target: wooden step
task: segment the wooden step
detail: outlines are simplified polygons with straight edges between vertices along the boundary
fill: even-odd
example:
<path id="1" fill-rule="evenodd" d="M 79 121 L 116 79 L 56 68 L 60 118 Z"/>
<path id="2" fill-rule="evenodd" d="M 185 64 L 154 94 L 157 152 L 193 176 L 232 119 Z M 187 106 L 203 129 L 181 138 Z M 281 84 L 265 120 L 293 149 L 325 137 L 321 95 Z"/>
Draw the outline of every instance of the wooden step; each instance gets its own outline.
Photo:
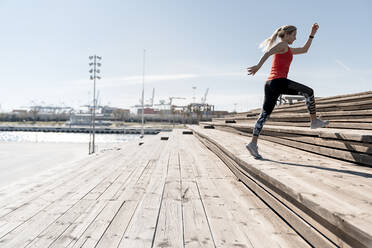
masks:
<path id="1" fill-rule="evenodd" d="M 368 130 L 372 130 L 372 122 L 368 123 L 360 122 L 351 122 L 331 121 L 327 128 L 349 129 L 357 129 Z M 270 119 L 266 122 L 266 125 L 285 126 L 305 127 L 309 127 L 310 125 L 309 119 L 305 122 L 297 122 L 296 120 L 283 122 L 284 121 L 274 121 Z M 238 121 L 238 123 L 254 123 L 257 121 L 255 120 L 245 120 L 241 121 Z"/>
<path id="2" fill-rule="evenodd" d="M 372 196 L 370 192 L 372 188 L 372 168 L 357 167 L 353 164 L 305 152 L 289 147 L 262 140 L 259 141 L 259 149 L 264 159 L 256 160 L 249 154 L 245 147 L 249 140 L 243 136 L 217 130 L 204 129 L 197 126 L 192 126 L 194 133 L 211 142 L 238 164 L 246 172 L 248 176 L 260 182 L 285 200 L 290 208 L 319 230 L 339 247 L 372 247 Z"/>
<path id="3" fill-rule="evenodd" d="M 342 115 L 338 116 L 319 116 L 320 118 L 332 121 L 333 122 L 341 122 L 349 123 L 347 122 L 364 123 L 372 123 L 372 116 L 365 115 L 355 116 L 347 116 Z M 268 120 L 266 121 L 279 122 L 304 122 L 308 123 L 310 121 L 310 117 L 309 115 L 305 116 L 301 116 L 293 115 L 292 117 L 286 116 L 270 116 Z M 233 119 L 238 122 L 251 121 L 256 121 L 258 117 L 256 116 L 254 117 L 249 117 L 239 118 Z M 215 121 L 226 121 L 224 120 L 212 120 Z"/>
<path id="4" fill-rule="evenodd" d="M 368 119 L 365 121 L 371 122 L 372 118 L 372 108 L 363 110 L 344 111 L 346 110 L 339 111 L 335 111 L 317 112 L 317 116 L 324 118 L 333 119 L 348 119 L 352 120 L 354 117 L 361 120 Z M 299 112 L 287 112 L 279 113 L 274 110 L 270 117 L 271 119 L 276 118 L 285 119 L 290 120 L 294 118 L 297 119 L 309 120 L 309 114 L 306 112 L 301 113 Z M 248 116 L 237 117 L 213 118 L 212 120 L 220 121 L 223 120 L 244 120 L 257 119 L 260 113 L 258 112 L 254 114 L 253 113 Z"/>
<path id="5" fill-rule="evenodd" d="M 353 95 L 345 96 L 328 97 L 316 98 L 315 100 L 317 105 L 318 103 L 320 107 L 321 106 L 332 104 L 337 105 L 335 104 L 354 103 L 359 103 L 364 101 L 368 101 L 372 100 L 372 91 L 370 92 L 358 93 Z M 305 102 L 301 101 L 302 102 L 297 102 L 293 104 L 289 105 L 286 104 L 278 106 L 278 109 L 288 109 L 295 108 L 301 106 L 303 106 Z"/>
<path id="6" fill-rule="evenodd" d="M 365 101 L 361 101 L 356 103 L 354 102 L 339 103 L 321 104 L 317 102 L 316 105 L 316 111 L 319 112 L 341 111 L 348 111 L 363 110 L 367 110 L 372 109 L 372 100 L 369 100 Z M 298 106 L 285 108 L 275 108 L 273 112 L 274 113 L 280 113 L 297 112 L 301 113 L 306 112 L 308 111 L 306 106 L 303 102 L 302 106 Z"/>
<path id="7" fill-rule="evenodd" d="M 372 157 L 371 153 L 372 149 L 372 131 L 364 130 L 340 129 L 326 128 L 313 130 L 309 128 L 284 126 L 277 126 L 265 125 L 260 136 L 263 139 L 278 143 L 306 151 L 338 159 L 349 161 L 359 165 L 368 166 L 372 166 Z M 232 124 L 214 123 L 215 128 L 224 127 L 235 129 L 250 135 L 253 132 L 254 124 Z M 355 146 L 359 147 L 356 150 Z"/>
<path id="8" fill-rule="evenodd" d="M 372 109 L 367 109 L 367 110 L 345 111 L 330 111 L 319 113 L 317 113 L 317 116 L 321 116 L 323 118 L 339 117 L 340 118 L 352 118 L 355 116 L 358 118 L 371 118 L 372 116 Z M 274 110 L 273 112 L 270 116 L 270 118 L 300 118 L 309 118 L 309 114 L 307 113 L 287 112 L 289 113 L 276 113 Z M 228 119 L 232 119 L 239 120 L 249 118 L 256 118 L 258 117 L 260 113 L 255 114 L 257 115 L 252 115 L 248 117 L 234 118 L 228 118 L 230 117 L 223 118 L 223 120 Z"/>

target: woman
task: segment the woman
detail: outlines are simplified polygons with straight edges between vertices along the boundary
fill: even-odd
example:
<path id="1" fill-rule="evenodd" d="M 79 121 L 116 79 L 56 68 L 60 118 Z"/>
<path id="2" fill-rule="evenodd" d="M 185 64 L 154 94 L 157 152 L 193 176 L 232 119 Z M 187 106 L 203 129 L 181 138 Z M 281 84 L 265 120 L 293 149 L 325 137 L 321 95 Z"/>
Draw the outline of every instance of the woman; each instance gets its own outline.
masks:
<path id="1" fill-rule="evenodd" d="M 297 27 L 289 25 L 283 26 L 274 32 L 272 36 L 260 44 L 260 47 L 264 47 L 265 54 L 262 57 L 257 65 L 247 68 L 248 75 L 254 75 L 271 55 L 274 55 L 271 72 L 265 86 L 265 96 L 262 111 L 254 127 L 252 140 L 246 147 L 253 156 L 258 159 L 262 158 L 258 152 L 257 141 L 260 133 L 265 122 L 272 112 L 274 108 L 278 98 L 281 94 L 294 95 L 304 95 L 308 111 L 310 114 L 311 123 L 310 127 L 313 129 L 327 126 L 330 121 L 323 121 L 316 118 L 316 110 L 313 90 L 306 86 L 288 79 L 287 78 L 290 65 L 294 54 L 302 54 L 307 52 L 311 45 L 313 39 L 319 27 L 316 22 L 312 27 L 311 33 L 305 45 L 300 48 L 291 48 L 287 45 L 293 44 L 296 39 Z M 278 44 L 274 45 L 277 37 L 281 40 Z"/>

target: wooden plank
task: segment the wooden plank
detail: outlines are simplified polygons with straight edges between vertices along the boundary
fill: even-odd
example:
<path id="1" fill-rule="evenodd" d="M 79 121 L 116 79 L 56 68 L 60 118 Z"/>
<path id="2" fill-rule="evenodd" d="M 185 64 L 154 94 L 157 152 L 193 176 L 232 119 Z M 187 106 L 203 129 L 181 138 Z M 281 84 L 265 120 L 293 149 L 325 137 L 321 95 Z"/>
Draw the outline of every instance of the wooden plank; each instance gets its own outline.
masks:
<path id="1" fill-rule="evenodd" d="M 154 243 L 153 243 L 155 247 L 173 247 L 175 248 L 184 246 L 183 227 L 182 201 L 181 200 L 182 187 L 180 177 L 180 168 L 178 155 L 177 151 L 173 151 L 170 156 L 169 163 L 168 171 L 165 183 L 164 190 L 163 199 L 161 205 L 158 222 L 155 230 Z"/>
<path id="2" fill-rule="evenodd" d="M 198 184 L 201 196 L 209 222 L 211 230 L 213 234 L 214 241 L 217 247 L 254 247 L 252 243 L 249 238 L 239 227 L 241 224 L 239 220 L 235 220 L 231 214 L 231 211 L 227 208 L 225 199 L 223 199 L 220 192 L 216 190 L 215 186 L 209 178 L 198 178 Z"/>
<path id="3" fill-rule="evenodd" d="M 198 175 L 209 175 L 206 173 L 200 173 L 200 169 L 203 172 L 203 168 L 199 169 L 195 169 L 195 164 L 196 160 L 205 165 L 203 162 L 196 158 L 192 154 L 199 150 L 200 146 L 194 142 L 190 143 L 191 140 L 196 139 L 193 137 L 186 137 L 180 140 L 179 158 L 180 162 L 182 186 L 182 198 L 184 222 L 184 233 L 185 247 L 189 248 L 210 247 L 215 247 L 214 239 L 211 231 L 204 204 L 202 199 L 197 180 L 199 179 Z M 214 157 L 208 156 L 213 164 L 217 165 L 212 161 L 216 161 Z M 207 155 L 205 154 L 198 154 L 197 158 Z"/>
<path id="4" fill-rule="evenodd" d="M 343 122 L 335 122 L 331 121 L 327 127 L 328 128 L 352 129 L 372 130 L 372 123 L 349 122 L 341 123 Z M 283 126 L 305 127 L 310 127 L 310 123 L 309 121 L 305 122 L 295 122 L 295 120 L 294 120 L 287 122 L 277 122 L 270 120 L 266 121 L 266 125 Z M 248 121 L 250 122 L 244 121 L 238 121 L 239 124 L 244 123 L 250 123 L 254 125 L 256 121 Z"/>
<path id="5" fill-rule="evenodd" d="M 352 95 L 346 96 L 322 97 L 317 97 L 315 98 L 316 104 L 322 105 L 333 104 L 353 103 L 357 102 L 357 103 L 370 100 L 372 99 L 372 94 L 370 93 L 365 93 L 367 94 L 362 93 Z M 285 109 L 294 108 L 303 105 L 304 101 L 300 101 L 302 102 L 297 102 L 289 105 L 287 104 L 280 105 L 278 108 Z"/>
<path id="6" fill-rule="evenodd" d="M 317 115 L 322 117 L 325 118 L 336 116 L 342 116 L 343 118 L 346 116 L 362 116 L 362 115 L 372 116 L 372 111 L 370 108 L 369 110 L 341 111 L 329 111 L 321 113 L 317 113 Z M 291 112 L 287 113 L 277 113 L 273 112 L 270 116 L 271 117 L 287 117 L 289 118 L 298 116 L 299 117 L 309 117 L 309 114 L 307 113 L 295 113 Z"/>
<path id="7" fill-rule="evenodd" d="M 94 247 L 95 245 L 100 239 L 102 235 L 107 228 L 111 224 L 111 220 L 116 216 L 118 212 L 126 203 L 121 201 L 109 201 L 105 207 L 96 217 L 89 225 L 87 229 L 84 232 L 82 236 L 78 239 L 76 243 L 71 242 L 69 247 Z"/>
<path id="8" fill-rule="evenodd" d="M 330 148 L 348 151 L 348 152 L 363 153 L 366 155 L 368 154 L 372 154 L 372 144 L 370 143 L 366 143 L 351 141 L 347 141 L 330 139 L 315 137 L 306 136 L 293 134 L 286 134 L 270 132 L 267 132 L 267 135 L 289 140 L 301 142 L 319 146 L 329 147 Z"/>
<path id="9" fill-rule="evenodd" d="M 350 117 L 346 116 L 338 116 L 326 117 L 326 119 L 331 121 L 331 123 L 334 122 L 345 122 L 350 123 L 348 122 L 365 123 L 372 123 L 372 119 L 371 116 L 366 115 L 364 116 L 354 116 Z M 289 118 L 290 117 L 274 117 L 270 116 L 270 117 L 267 121 L 267 123 L 274 122 L 294 122 L 299 123 L 303 122 L 308 123 L 310 122 L 310 116 L 305 117 L 301 117 L 293 116 Z M 244 118 L 239 118 L 235 119 L 238 123 L 244 122 L 256 122 L 257 118 L 258 117 L 242 117 Z M 200 123 L 204 125 L 204 122 Z M 323 118 L 324 120 L 324 117 L 320 117 Z"/>
<path id="10" fill-rule="evenodd" d="M 372 119 L 371 116 L 367 116 L 367 115 L 365 116 L 354 116 L 350 117 L 346 116 L 342 118 L 341 116 L 339 117 L 333 117 L 332 119 L 328 118 L 329 119 L 333 121 L 331 122 L 347 122 L 364 123 L 372 123 Z"/>
<path id="11" fill-rule="evenodd" d="M 327 112 L 338 111 L 356 111 L 369 110 L 372 108 L 372 104 L 370 103 L 361 105 L 357 104 L 354 104 L 346 106 L 342 106 L 336 105 L 337 106 L 328 107 L 316 106 L 316 109 L 317 113 L 322 114 Z M 302 107 L 285 110 L 286 109 L 280 110 L 276 109 L 272 112 L 276 114 L 281 114 L 290 112 L 303 113 L 307 113 L 308 111 L 305 104 L 304 103 L 305 107 Z"/>
<path id="12" fill-rule="evenodd" d="M 119 196 L 116 200 L 109 201 L 110 205 L 101 212 L 97 217 L 89 226 L 79 238 L 71 247 L 95 247 L 102 239 L 102 242 L 109 241 L 110 245 L 118 244 L 120 242 L 122 235 L 121 230 L 125 230 L 134 212 L 144 195 L 144 189 L 151 177 L 151 174 L 154 169 L 154 161 L 150 158 L 157 158 L 159 155 L 164 143 L 159 140 L 160 145 L 146 156 L 144 158 L 145 163 L 139 163 L 139 168 L 126 185 L 125 190 L 118 192 Z"/>
<path id="13" fill-rule="evenodd" d="M 370 106 L 372 103 L 371 97 L 367 98 L 359 99 L 358 100 L 357 102 L 353 101 L 340 101 L 324 102 L 316 100 L 316 106 L 318 111 L 323 112 L 331 109 L 348 110 L 356 110 L 361 108 L 364 109 L 369 109 L 368 106 Z M 287 105 L 282 105 L 276 108 L 275 112 L 280 113 L 290 111 L 290 112 L 297 111 L 307 111 L 306 105 L 305 102 L 300 102 L 303 104 L 297 103 L 299 104 Z"/>
<path id="14" fill-rule="evenodd" d="M 324 97 L 321 99 L 328 100 L 335 100 L 348 98 L 352 98 L 356 97 L 354 98 L 369 96 L 367 95 L 372 95 L 372 91 L 364 91 L 366 92 L 361 92 L 346 94 L 338 95 L 334 96 Z"/>
<path id="15" fill-rule="evenodd" d="M 372 97 L 372 92 L 370 91 L 368 92 L 363 92 L 354 94 L 340 95 L 336 96 L 324 97 L 316 98 L 316 102 L 323 103 L 334 103 L 351 102 L 355 101 L 357 102 L 366 99 L 371 99 Z"/>
<path id="16" fill-rule="evenodd" d="M 156 168 L 152 175 L 147 187 L 142 201 L 137 208 L 128 226 L 123 235 L 123 237 L 118 247 L 151 247 L 153 240 L 158 217 L 163 195 L 166 177 L 168 169 L 169 156 L 172 149 L 174 149 L 173 143 L 174 143 L 175 136 L 173 135 L 170 141 L 163 150 L 158 160 L 155 162 Z M 111 242 L 104 243 L 104 238 L 98 245 L 97 247 L 107 247 L 113 243 Z"/>
<path id="17" fill-rule="evenodd" d="M 183 181 L 182 186 L 183 184 L 182 201 L 183 205 L 184 227 L 184 231 L 185 247 L 191 248 L 208 247 L 215 247 L 212 234 L 211 233 L 208 221 L 201 198 L 197 183 L 196 181 L 189 181 Z"/>
<path id="18" fill-rule="evenodd" d="M 342 115 L 338 116 L 323 116 L 325 115 L 319 117 L 323 119 L 331 121 L 332 122 L 346 122 L 367 123 L 371 123 L 372 121 L 372 115 L 367 115 L 361 116 L 357 115 L 353 116 Z M 304 122 L 309 123 L 310 121 L 310 116 L 307 114 L 294 114 L 291 116 L 270 116 L 270 117 L 267 121 L 267 123 L 274 122 Z M 250 122 L 254 122 L 258 119 L 258 115 L 253 117 L 246 117 L 238 118 L 234 119 L 239 123 Z M 215 123 L 222 123 L 219 121 L 216 121 L 212 122 L 202 122 L 199 124 L 206 125 L 212 125 Z"/>
<path id="19" fill-rule="evenodd" d="M 48 247 L 52 248 L 63 247 L 70 247 L 73 243 L 77 241 L 82 234 L 97 217 L 103 210 L 107 207 L 108 201 L 98 200 L 90 200 L 95 203 L 81 213 L 79 217 L 72 223 L 62 232 L 60 234 Z"/>
<path id="20" fill-rule="evenodd" d="M 370 110 L 347 111 L 330 111 L 326 112 L 318 113 L 318 116 L 321 116 L 325 118 L 336 117 L 340 117 L 345 118 L 345 116 L 357 116 L 359 117 L 364 116 L 368 116 L 369 119 L 372 115 L 372 110 L 368 109 Z M 270 118 L 293 118 L 291 117 L 299 118 L 297 117 L 305 118 L 309 118 L 309 114 L 307 113 L 300 113 L 289 111 L 291 112 L 285 113 L 275 113 L 275 111 L 273 111 L 273 112 L 270 116 Z M 239 120 L 247 118 L 245 117 L 252 118 L 257 118 L 261 111 L 256 112 L 258 113 L 253 113 L 248 116 L 234 117 L 232 118 L 238 120 Z M 226 117 L 219 121 L 223 121 L 229 117 Z"/>
<path id="21" fill-rule="evenodd" d="M 214 167 L 220 163 L 220 159 L 217 157 L 213 156 L 209 156 L 206 154 L 200 154 L 197 157 L 195 152 L 191 152 L 189 151 L 187 158 L 187 160 L 192 166 L 193 173 L 196 179 L 201 178 L 210 178 L 208 179 L 217 178 L 221 178 L 230 177 L 234 178 L 234 175 L 230 174 L 228 169 L 226 167 L 224 171 L 214 169 L 216 168 Z M 197 149 L 203 150 L 205 149 L 201 144 L 193 142 L 194 143 L 190 144 L 190 139 L 186 145 L 184 146 L 188 148 L 187 150 L 189 150 L 191 145 L 194 146 L 194 150 Z"/>

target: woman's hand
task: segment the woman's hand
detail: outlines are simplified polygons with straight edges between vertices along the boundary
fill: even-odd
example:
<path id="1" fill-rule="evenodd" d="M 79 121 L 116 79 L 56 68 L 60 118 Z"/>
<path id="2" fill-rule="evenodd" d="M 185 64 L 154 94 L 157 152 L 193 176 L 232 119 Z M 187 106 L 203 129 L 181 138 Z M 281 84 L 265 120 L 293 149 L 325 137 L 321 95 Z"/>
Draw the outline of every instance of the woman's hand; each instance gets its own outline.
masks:
<path id="1" fill-rule="evenodd" d="M 255 66 L 249 67 L 247 68 L 248 74 L 249 75 L 255 75 L 255 74 L 260 68 L 260 66 L 256 65 Z"/>
<path id="2" fill-rule="evenodd" d="M 316 33 L 319 27 L 320 26 L 316 23 L 314 23 L 312 27 L 311 34 L 311 36 L 314 36 Z"/>

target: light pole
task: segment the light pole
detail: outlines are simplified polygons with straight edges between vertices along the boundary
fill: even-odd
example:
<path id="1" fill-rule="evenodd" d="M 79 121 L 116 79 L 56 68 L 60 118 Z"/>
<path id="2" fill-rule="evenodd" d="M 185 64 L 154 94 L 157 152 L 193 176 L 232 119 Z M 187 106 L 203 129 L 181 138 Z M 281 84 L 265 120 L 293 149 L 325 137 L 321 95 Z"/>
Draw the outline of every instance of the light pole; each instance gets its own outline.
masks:
<path id="1" fill-rule="evenodd" d="M 192 87 L 193 91 L 193 103 L 196 103 L 195 91 L 197 87 L 195 86 Z"/>
<path id="2" fill-rule="evenodd" d="M 91 149 L 89 150 L 89 154 L 95 153 L 95 121 L 96 101 L 96 79 L 101 79 L 101 77 L 97 75 L 100 73 L 100 69 L 96 69 L 101 66 L 101 63 L 97 61 L 101 61 L 102 57 L 95 55 L 92 56 L 89 56 L 89 60 L 93 62 L 89 63 L 90 68 L 89 73 L 90 71 L 90 80 L 93 80 L 94 84 L 93 97 L 93 102 L 92 121 L 92 132 L 91 130 L 92 136 L 92 142 L 90 145 Z"/>

